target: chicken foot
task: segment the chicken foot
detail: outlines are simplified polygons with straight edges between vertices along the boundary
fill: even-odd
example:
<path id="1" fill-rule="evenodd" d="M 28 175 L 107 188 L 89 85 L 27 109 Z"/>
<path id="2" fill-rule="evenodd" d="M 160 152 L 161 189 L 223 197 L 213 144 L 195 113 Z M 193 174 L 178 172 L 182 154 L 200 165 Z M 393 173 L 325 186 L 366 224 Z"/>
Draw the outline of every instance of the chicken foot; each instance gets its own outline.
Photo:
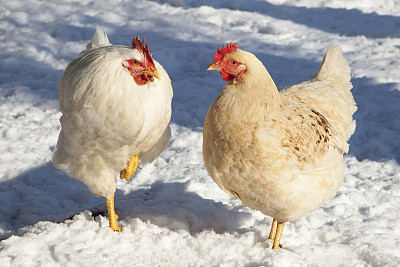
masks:
<path id="1" fill-rule="evenodd" d="M 114 193 L 110 199 L 105 198 L 107 207 L 107 210 L 109 218 L 109 227 L 113 230 L 119 232 L 122 230 L 118 225 L 117 222 L 118 216 L 115 212 L 114 205 Z"/>
<path id="2" fill-rule="evenodd" d="M 279 222 L 275 219 L 273 219 L 273 223 L 272 224 L 270 233 L 269 238 L 270 239 L 274 242 L 273 243 L 272 249 L 276 249 L 281 247 L 280 245 L 280 241 L 285 223 L 286 222 L 282 222 L 278 223 Z"/>
<path id="3" fill-rule="evenodd" d="M 120 173 L 120 179 L 124 179 L 128 181 L 133 174 L 134 174 L 137 169 L 139 163 L 139 159 L 137 155 L 134 155 L 129 161 L 125 170 L 124 168 Z"/>

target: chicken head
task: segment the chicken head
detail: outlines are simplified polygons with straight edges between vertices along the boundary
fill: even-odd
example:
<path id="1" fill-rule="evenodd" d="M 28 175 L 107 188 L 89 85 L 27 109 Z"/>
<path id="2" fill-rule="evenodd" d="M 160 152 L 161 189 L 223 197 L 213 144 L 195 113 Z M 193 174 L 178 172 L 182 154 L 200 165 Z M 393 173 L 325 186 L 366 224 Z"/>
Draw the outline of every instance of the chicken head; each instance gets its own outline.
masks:
<path id="1" fill-rule="evenodd" d="M 155 66 L 152 58 L 149 52 L 148 47 L 146 43 L 145 38 L 143 38 L 143 42 L 140 41 L 140 37 L 138 36 L 132 40 L 132 48 L 138 50 L 139 56 L 136 58 L 128 59 L 121 64 L 129 71 L 137 85 L 141 86 L 154 81 L 154 77 L 160 80 L 160 75 Z"/>
<path id="2" fill-rule="evenodd" d="M 224 81 L 239 80 L 242 75 L 246 72 L 247 67 L 229 54 L 237 50 L 238 44 L 231 43 L 225 46 L 220 49 L 218 49 L 214 56 L 213 63 L 208 66 L 207 70 L 217 70 L 220 72 L 221 76 Z"/>

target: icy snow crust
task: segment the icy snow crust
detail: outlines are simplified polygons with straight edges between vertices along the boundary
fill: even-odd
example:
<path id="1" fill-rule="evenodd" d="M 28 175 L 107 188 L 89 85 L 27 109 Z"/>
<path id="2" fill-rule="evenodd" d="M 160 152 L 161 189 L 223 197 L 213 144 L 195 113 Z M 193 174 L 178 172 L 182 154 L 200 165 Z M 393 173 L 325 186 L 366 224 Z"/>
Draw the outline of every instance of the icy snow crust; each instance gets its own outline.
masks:
<path id="1" fill-rule="evenodd" d="M 396 266 L 400 263 L 400 53 L 400 6 L 395 0 L 363 1 L 326 0 L 218 1 L 173 0 L 167 1 L 34 1 L 1 1 L 0 8 L 0 258 L 0 266 L 166 266 Z M 307 80 L 315 73 L 326 49 L 332 43 L 340 45 L 352 71 L 353 93 L 359 108 L 356 114 L 357 128 L 350 142 L 350 153 L 345 157 L 346 169 L 345 182 L 334 199 L 296 222 L 287 224 L 282 239 L 283 249 L 272 251 L 266 240 L 272 219 L 242 206 L 238 200 L 225 195 L 210 178 L 204 168 L 201 149 L 203 120 L 210 105 L 224 85 L 218 73 L 205 72 L 217 48 L 228 42 L 238 42 L 240 48 L 250 51 L 262 60 L 279 88 Z M 174 91 L 172 123 L 172 138 L 169 146 L 156 161 L 140 168 L 129 183 L 118 180 L 115 204 L 124 232 L 116 233 L 109 230 L 103 198 L 95 198 L 84 184 L 53 168 L 50 161 L 60 129 L 58 120 L 60 115 L 56 94 L 58 82 L 66 65 L 84 49 L 94 32 L 96 23 L 102 26 L 113 44 L 129 45 L 132 38 L 138 35 L 145 37 L 155 59 L 163 65 L 173 81 Z"/>

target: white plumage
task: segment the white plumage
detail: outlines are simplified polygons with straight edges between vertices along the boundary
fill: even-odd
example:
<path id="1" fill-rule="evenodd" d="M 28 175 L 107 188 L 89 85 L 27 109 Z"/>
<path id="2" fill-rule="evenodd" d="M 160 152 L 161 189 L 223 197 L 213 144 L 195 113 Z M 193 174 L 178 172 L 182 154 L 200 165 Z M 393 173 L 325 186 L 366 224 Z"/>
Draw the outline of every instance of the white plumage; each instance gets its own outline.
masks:
<path id="1" fill-rule="evenodd" d="M 95 35 L 84 51 L 68 65 L 61 78 L 58 89 L 58 95 L 62 116 L 60 120 L 62 128 L 59 137 L 56 151 L 53 157 L 53 163 L 56 168 L 67 171 L 68 175 L 85 183 L 95 196 L 103 196 L 107 199 L 112 198 L 116 189 L 116 175 L 126 167 L 131 157 L 137 154 L 142 161 L 151 161 L 164 149 L 168 142 L 170 135 L 169 123 L 171 115 L 171 101 L 173 94 L 171 82 L 167 73 L 159 63 L 150 59 L 143 42 L 136 40 L 137 48 L 110 44 L 107 35 L 98 26 Z M 140 73 L 131 73 L 128 64 L 132 66 L 137 63 Z M 139 81 L 144 84 L 137 84 L 133 77 Z"/>
<path id="2" fill-rule="evenodd" d="M 275 233 L 277 222 L 281 233 L 285 222 L 296 220 L 311 211 L 319 207 L 335 195 L 343 180 L 344 172 L 343 153 L 348 152 L 348 140 L 355 130 L 355 122 L 351 116 L 357 109 L 351 92 L 350 69 L 338 46 L 330 46 L 316 75 L 310 80 L 278 91 L 271 77 L 261 62 L 252 54 L 236 48 L 234 44 L 217 51 L 214 61 L 208 69 L 220 71 L 223 78 L 229 81 L 210 108 L 205 119 L 203 134 L 203 152 L 205 165 L 210 175 L 221 189 L 241 200 L 245 206 L 258 210 L 275 219 L 269 238 L 274 239 L 274 248 L 279 247 L 280 235 Z"/>

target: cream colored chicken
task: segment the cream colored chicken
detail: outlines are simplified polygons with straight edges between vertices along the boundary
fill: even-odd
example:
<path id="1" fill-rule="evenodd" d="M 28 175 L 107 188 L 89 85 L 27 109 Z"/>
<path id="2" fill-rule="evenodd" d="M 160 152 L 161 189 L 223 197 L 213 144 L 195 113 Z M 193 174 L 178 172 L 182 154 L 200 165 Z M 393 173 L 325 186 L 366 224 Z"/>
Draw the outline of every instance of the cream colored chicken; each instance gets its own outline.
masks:
<path id="1" fill-rule="evenodd" d="M 145 41 L 141 42 L 139 37 L 132 39 L 132 47 L 109 44 L 107 35 L 98 26 L 95 35 L 84 51 L 68 65 L 61 78 L 58 89 L 58 95 L 62 116 L 60 120 L 62 127 L 57 144 L 57 149 L 53 157 L 53 163 L 56 168 L 67 171 L 68 175 L 81 181 L 86 184 L 94 195 L 105 197 L 106 201 L 110 227 L 116 231 L 122 231 L 117 222 L 117 215 L 114 209 L 114 194 L 116 190 L 116 175 L 120 173 L 120 178 L 128 180 L 135 171 L 139 163 L 139 157 L 143 163 L 151 161 L 162 152 L 169 140 L 170 134 L 171 101 L 173 94 L 171 82 L 167 73 L 159 63 L 152 59 Z"/>
<path id="2" fill-rule="evenodd" d="M 273 240 L 272 248 L 278 248 L 284 224 L 289 221 L 293 221 L 318 208 L 334 197 L 343 181 L 344 173 L 343 154 L 348 151 L 349 146 L 347 142 L 355 129 L 355 122 L 352 117 L 357 108 L 351 92 L 350 69 L 338 46 L 330 46 L 317 72 L 311 80 L 278 91 L 277 87 L 263 64 L 251 53 L 238 49 L 236 44 L 229 44 L 216 52 L 212 63 L 206 70 L 218 70 L 224 80 L 228 82 L 210 108 L 205 119 L 203 133 L 203 152 L 205 165 L 208 172 L 221 189 L 241 200 L 247 206 L 273 218 L 269 239 Z"/>

